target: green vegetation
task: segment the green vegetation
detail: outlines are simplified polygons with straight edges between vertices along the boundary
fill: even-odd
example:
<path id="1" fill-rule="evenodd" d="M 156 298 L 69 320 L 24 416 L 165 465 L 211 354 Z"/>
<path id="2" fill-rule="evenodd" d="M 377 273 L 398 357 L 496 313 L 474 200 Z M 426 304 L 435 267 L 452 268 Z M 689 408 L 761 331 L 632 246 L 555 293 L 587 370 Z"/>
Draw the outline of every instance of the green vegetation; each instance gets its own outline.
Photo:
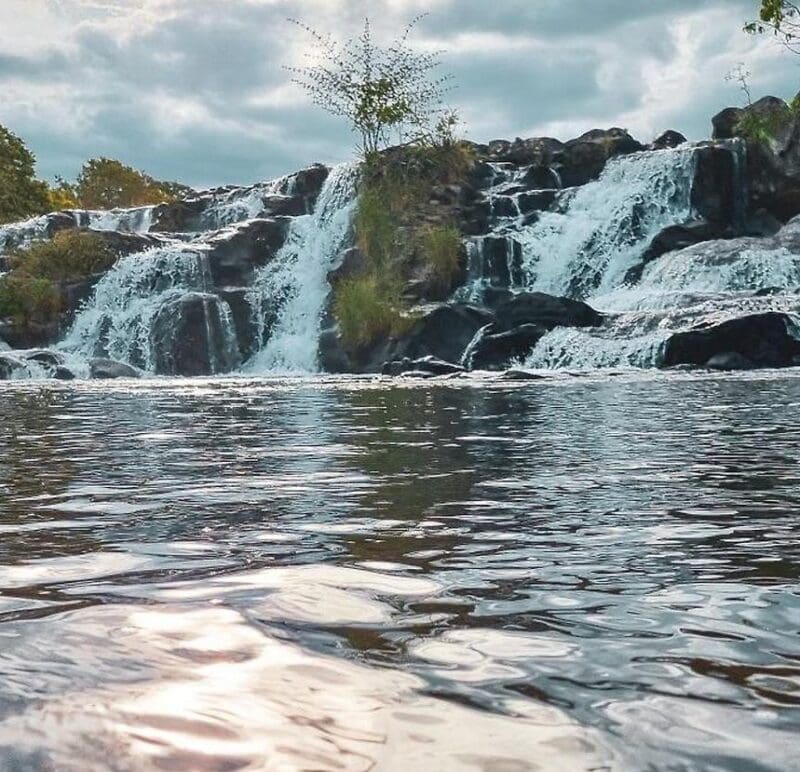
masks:
<path id="1" fill-rule="evenodd" d="M 141 206 L 173 201 L 192 192 L 189 188 L 178 183 L 158 181 L 146 174 L 113 159 L 101 158 L 93 159 L 85 163 L 76 181 L 72 184 L 57 176 L 53 186 L 35 178 L 35 158 L 22 139 L 0 124 L 0 224 L 23 220 L 49 212 L 75 208 L 94 209 Z"/>
<path id="2" fill-rule="evenodd" d="M 9 266 L 14 274 L 45 279 L 55 282 L 64 282 L 92 275 L 109 269 L 116 260 L 116 256 L 101 237 L 96 234 L 74 230 L 58 232 L 51 241 L 35 241 L 29 248 L 16 250 L 8 255 Z"/>
<path id="3" fill-rule="evenodd" d="M 61 306 L 61 294 L 58 284 L 81 279 L 108 269 L 115 262 L 116 257 L 103 240 L 95 234 L 71 230 L 58 233 L 51 241 L 38 241 L 26 249 L 15 250 L 7 256 L 10 272 L 0 278 L 0 318 L 9 318 L 19 325 L 48 324 L 57 321 Z"/>
<path id="4" fill-rule="evenodd" d="M 49 201 L 47 185 L 35 179 L 35 158 L 22 140 L 0 124 L 0 224 L 24 219 L 47 211 Z"/>
<path id="5" fill-rule="evenodd" d="M 61 307 L 60 293 L 53 283 L 46 279 L 38 278 L 22 275 L 7 274 L 0 278 L 0 319 L 11 319 L 17 324 L 28 326 L 35 323 L 48 324 L 56 319 Z"/>
<path id="6" fill-rule="evenodd" d="M 422 233 L 422 242 L 423 252 L 430 267 L 432 279 L 438 286 L 448 287 L 458 273 L 461 263 L 463 247 L 461 233 L 454 225 L 443 225 L 429 228 Z"/>
<path id="7" fill-rule="evenodd" d="M 86 162 L 73 186 L 65 185 L 62 180 L 62 191 L 71 192 L 82 208 L 101 209 L 150 205 L 173 201 L 180 195 L 189 192 L 189 189 L 176 183 L 160 182 L 145 174 L 116 160 L 105 158 L 97 158 Z"/>
<path id="8" fill-rule="evenodd" d="M 780 39 L 785 45 L 796 53 L 800 53 L 800 4 L 786 0 L 760 0 L 759 19 L 745 24 L 745 30 L 752 34 L 762 34 L 770 32 Z"/>
<path id="9" fill-rule="evenodd" d="M 401 335 L 414 320 L 402 289 L 411 275 L 418 274 L 432 287 L 445 289 L 451 284 L 461 265 L 462 255 L 461 235 L 447 207 L 431 205 L 431 195 L 434 188 L 463 183 L 474 162 L 469 146 L 460 142 L 443 140 L 441 133 L 436 139 L 368 155 L 363 165 L 358 211 L 354 220 L 356 243 L 364 258 L 364 265 L 358 275 L 341 281 L 335 288 L 334 312 L 344 344 L 357 348 L 367 346 L 382 337 Z"/>
<path id="10" fill-rule="evenodd" d="M 401 284 L 391 276 L 381 277 L 371 272 L 363 275 L 341 281 L 336 288 L 334 304 L 334 314 L 339 326 L 341 337 L 346 344 L 353 347 L 367 346 L 382 337 L 389 337 L 402 334 L 414 320 L 404 312 L 404 303 L 401 293 Z"/>

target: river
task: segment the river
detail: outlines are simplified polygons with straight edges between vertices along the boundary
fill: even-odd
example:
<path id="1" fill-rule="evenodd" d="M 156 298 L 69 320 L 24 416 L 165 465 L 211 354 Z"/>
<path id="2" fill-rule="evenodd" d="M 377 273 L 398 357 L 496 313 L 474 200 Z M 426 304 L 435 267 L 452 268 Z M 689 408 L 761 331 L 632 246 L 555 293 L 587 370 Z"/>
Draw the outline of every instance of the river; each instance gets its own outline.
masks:
<path id="1" fill-rule="evenodd" d="M 491 770 L 800 770 L 800 373 L 789 371 L 722 376 L 653 373 L 600 374 L 515 384 L 472 379 L 420 382 L 349 378 L 150 380 L 138 382 L 0 383 L 0 770 L 476 769 Z"/>

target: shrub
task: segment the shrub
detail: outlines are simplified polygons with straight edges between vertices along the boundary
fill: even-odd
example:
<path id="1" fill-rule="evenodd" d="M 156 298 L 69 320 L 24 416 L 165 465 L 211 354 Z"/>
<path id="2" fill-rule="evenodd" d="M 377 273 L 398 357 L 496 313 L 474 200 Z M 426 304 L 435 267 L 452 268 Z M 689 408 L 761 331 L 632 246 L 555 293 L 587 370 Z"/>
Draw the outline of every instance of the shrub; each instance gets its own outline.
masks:
<path id="1" fill-rule="evenodd" d="M 354 347 L 367 346 L 382 337 L 401 334 L 412 321 L 402 313 L 402 300 L 398 284 L 390 280 L 383 281 L 374 275 L 366 275 L 344 280 L 336 287 L 334 305 L 334 314 L 337 320 L 342 340 L 348 345 Z"/>
<path id="2" fill-rule="evenodd" d="M 422 250 L 430 270 L 432 279 L 437 286 L 446 287 L 450 285 L 461 267 L 463 247 L 459 230 L 451 225 L 428 228 L 421 234 Z"/>
<path id="3" fill-rule="evenodd" d="M 84 165 L 74 186 L 70 186 L 70 190 L 82 207 L 96 209 L 140 206 L 170 202 L 174 200 L 180 195 L 187 193 L 190 189 L 176 183 L 160 182 L 145 174 L 114 159 L 98 158 L 87 161 Z"/>
<path id="4" fill-rule="evenodd" d="M 8 256 L 9 266 L 14 274 L 57 282 L 69 281 L 101 272 L 110 268 L 116 260 L 115 255 L 99 235 L 74 230 L 58 232 L 52 240 L 34 242 L 29 248 L 16 250 Z"/>
<path id="5" fill-rule="evenodd" d="M 0 278 L 0 318 L 11 318 L 15 323 L 28 326 L 33 323 L 48 324 L 56 320 L 61 307 L 60 294 L 50 280 L 22 275 L 8 274 Z"/>

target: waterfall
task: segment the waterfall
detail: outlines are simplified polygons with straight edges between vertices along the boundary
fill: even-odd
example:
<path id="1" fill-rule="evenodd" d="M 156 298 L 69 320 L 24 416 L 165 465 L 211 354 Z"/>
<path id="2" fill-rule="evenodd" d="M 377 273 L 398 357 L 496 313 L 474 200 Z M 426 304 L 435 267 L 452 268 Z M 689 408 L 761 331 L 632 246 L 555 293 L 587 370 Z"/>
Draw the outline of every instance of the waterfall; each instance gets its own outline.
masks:
<path id="1" fill-rule="evenodd" d="M 312 214 L 295 218 L 292 222 L 284 244 L 273 262 L 261 269 L 257 275 L 248 295 L 260 338 L 265 343 L 246 368 L 250 371 L 260 373 L 275 372 L 312 372 L 317 370 L 319 334 L 322 315 L 330 290 L 328 275 L 350 234 L 352 218 L 357 200 L 356 192 L 359 170 L 357 164 L 343 164 L 333 169 L 325 182 Z"/>
<path id="2" fill-rule="evenodd" d="M 205 292 L 211 284 L 206 258 L 202 249 L 191 245 L 175 244 L 128 256 L 119 261 L 99 282 L 91 299 L 77 317 L 70 331 L 59 346 L 61 350 L 87 358 L 101 356 L 113 358 L 149 371 L 154 371 L 154 353 L 151 332 L 153 320 L 165 303 L 192 291 Z"/>
<path id="3" fill-rule="evenodd" d="M 585 298 L 600 295 L 620 286 L 628 270 L 634 266 L 654 237 L 667 226 L 686 222 L 691 216 L 691 195 L 695 164 L 693 147 L 672 150 L 650 151 L 611 159 L 599 179 L 563 196 L 560 203 L 562 211 L 543 212 L 537 221 L 514 234 L 514 239 L 522 245 L 523 265 L 528 287 L 551 294 Z"/>
<path id="4" fill-rule="evenodd" d="M 78 226 L 102 231 L 115 231 L 129 233 L 147 233 L 151 229 L 156 206 L 141 206 L 143 207 L 120 208 L 105 211 L 95 210 L 71 210 L 67 212 L 74 217 Z"/>

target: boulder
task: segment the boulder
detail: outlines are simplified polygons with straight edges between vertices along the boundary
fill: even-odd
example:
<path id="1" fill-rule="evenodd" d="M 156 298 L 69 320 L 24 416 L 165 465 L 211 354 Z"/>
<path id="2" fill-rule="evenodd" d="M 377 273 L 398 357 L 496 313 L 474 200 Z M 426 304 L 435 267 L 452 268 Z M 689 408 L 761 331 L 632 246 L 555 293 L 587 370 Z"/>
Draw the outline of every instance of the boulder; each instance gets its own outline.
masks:
<path id="1" fill-rule="evenodd" d="M 519 165 L 527 165 L 550 168 L 564 149 L 564 144 L 556 139 L 545 137 L 524 139 L 518 138 L 513 141 L 501 140 L 495 140 L 484 146 L 476 148 L 479 155 L 483 155 L 495 162 L 504 162 Z"/>
<path id="2" fill-rule="evenodd" d="M 240 355 L 230 307 L 216 295 L 197 292 L 189 292 L 167 300 L 154 315 L 150 333 L 150 344 L 156 373 L 168 375 L 199 376 L 230 372 L 240 364 Z"/>
<path id="3" fill-rule="evenodd" d="M 494 321 L 494 316 L 488 310 L 466 304 L 441 304 L 427 310 L 414 323 L 410 331 L 393 345 L 393 356 L 385 358 L 394 360 L 406 357 L 412 360 L 430 356 L 452 363 L 460 363 L 463 355 L 479 330 Z"/>
<path id="4" fill-rule="evenodd" d="M 513 368 L 502 373 L 499 380 L 508 381 L 528 381 L 543 380 L 547 379 L 547 376 L 536 372 L 519 368 Z"/>
<path id="5" fill-rule="evenodd" d="M 215 287 L 249 286 L 252 281 L 255 269 L 264 266 L 274 258 L 284 242 L 289 222 L 289 218 L 266 218 L 246 221 L 223 229 L 205 240 L 208 247 L 208 264 Z"/>
<path id="6" fill-rule="evenodd" d="M 688 141 L 686 137 L 679 132 L 672 130 L 667 130 L 652 142 L 648 149 L 655 150 L 671 149 L 672 148 L 678 147 Z"/>
<path id="7" fill-rule="evenodd" d="M 54 379 L 64 381 L 68 381 L 75 380 L 76 376 L 74 372 L 65 366 L 60 366 L 55 369 L 53 376 Z"/>
<path id="8" fill-rule="evenodd" d="M 217 293 L 230 309 L 239 351 L 243 360 L 247 359 L 259 349 L 261 342 L 257 340 L 257 331 L 250 299 L 250 289 L 235 287 L 219 289 Z"/>
<path id="9" fill-rule="evenodd" d="M 4 353 L 0 355 L 0 381 L 9 380 L 13 379 L 18 371 L 25 369 L 23 363 L 14 355 Z"/>
<path id="10" fill-rule="evenodd" d="M 800 359 L 800 341 L 796 336 L 794 321 L 787 315 L 776 311 L 743 316 L 717 324 L 701 326 L 688 331 L 674 334 L 668 339 L 664 348 L 662 366 L 667 367 L 684 364 L 709 367 L 711 362 L 727 362 L 747 360 L 755 367 L 787 367 L 796 365 Z M 735 354 L 736 360 L 731 359 Z"/>
<path id="11" fill-rule="evenodd" d="M 523 359 L 529 355 L 548 330 L 539 324 L 523 324 L 508 331 L 494 334 L 485 334 L 474 346 L 469 356 L 469 365 L 471 369 L 480 370 L 502 370 L 511 362 Z"/>
<path id="12" fill-rule="evenodd" d="M 498 332 L 508 331 L 523 325 L 537 325 L 547 330 L 560 326 L 573 327 L 591 327 L 601 325 L 604 317 L 584 302 L 553 296 L 539 292 L 524 292 L 514 295 L 511 299 L 497 307 L 496 314 Z"/>
<path id="13" fill-rule="evenodd" d="M 471 278 L 478 278 L 483 279 L 493 287 L 506 288 L 520 285 L 524 277 L 522 266 L 523 253 L 521 244 L 510 237 L 496 236 L 485 236 L 473 240 L 468 250 L 470 264 L 468 268 Z"/>
<path id="14" fill-rule="evenodd" d="M 113 360 L 104 358 L 95 358 L 90 360 L 89 365 L 90 377 L 97 379 L 102 379 L 107 380 L 125 378 L 140 378 L 139 371 L 127 364 Z"/>
<path id="15" fill-rule="evenodd" d="M 560 175 L 563 187 L 570 187 L 583 185 L 599 177 L 609 159 L 616 156 L 628 154 L 646 149 L 626 131 L 619 128 L 612 128 L 607 130 L 592 130 L 578 138 L 567 142 L 554 165 Z"/>
<path id="16" fill-rule="evenodd" d="M 701 217 L 718 228 L 728 226 L 741 226 L 741 220 L 745 213 L 746 204 L 742 191 L 742 181 L 739 169 L 740 165 L 733 146 L 708 144 L 696 150 L 695 173 L 691 195 L 692 207 Z"/>

